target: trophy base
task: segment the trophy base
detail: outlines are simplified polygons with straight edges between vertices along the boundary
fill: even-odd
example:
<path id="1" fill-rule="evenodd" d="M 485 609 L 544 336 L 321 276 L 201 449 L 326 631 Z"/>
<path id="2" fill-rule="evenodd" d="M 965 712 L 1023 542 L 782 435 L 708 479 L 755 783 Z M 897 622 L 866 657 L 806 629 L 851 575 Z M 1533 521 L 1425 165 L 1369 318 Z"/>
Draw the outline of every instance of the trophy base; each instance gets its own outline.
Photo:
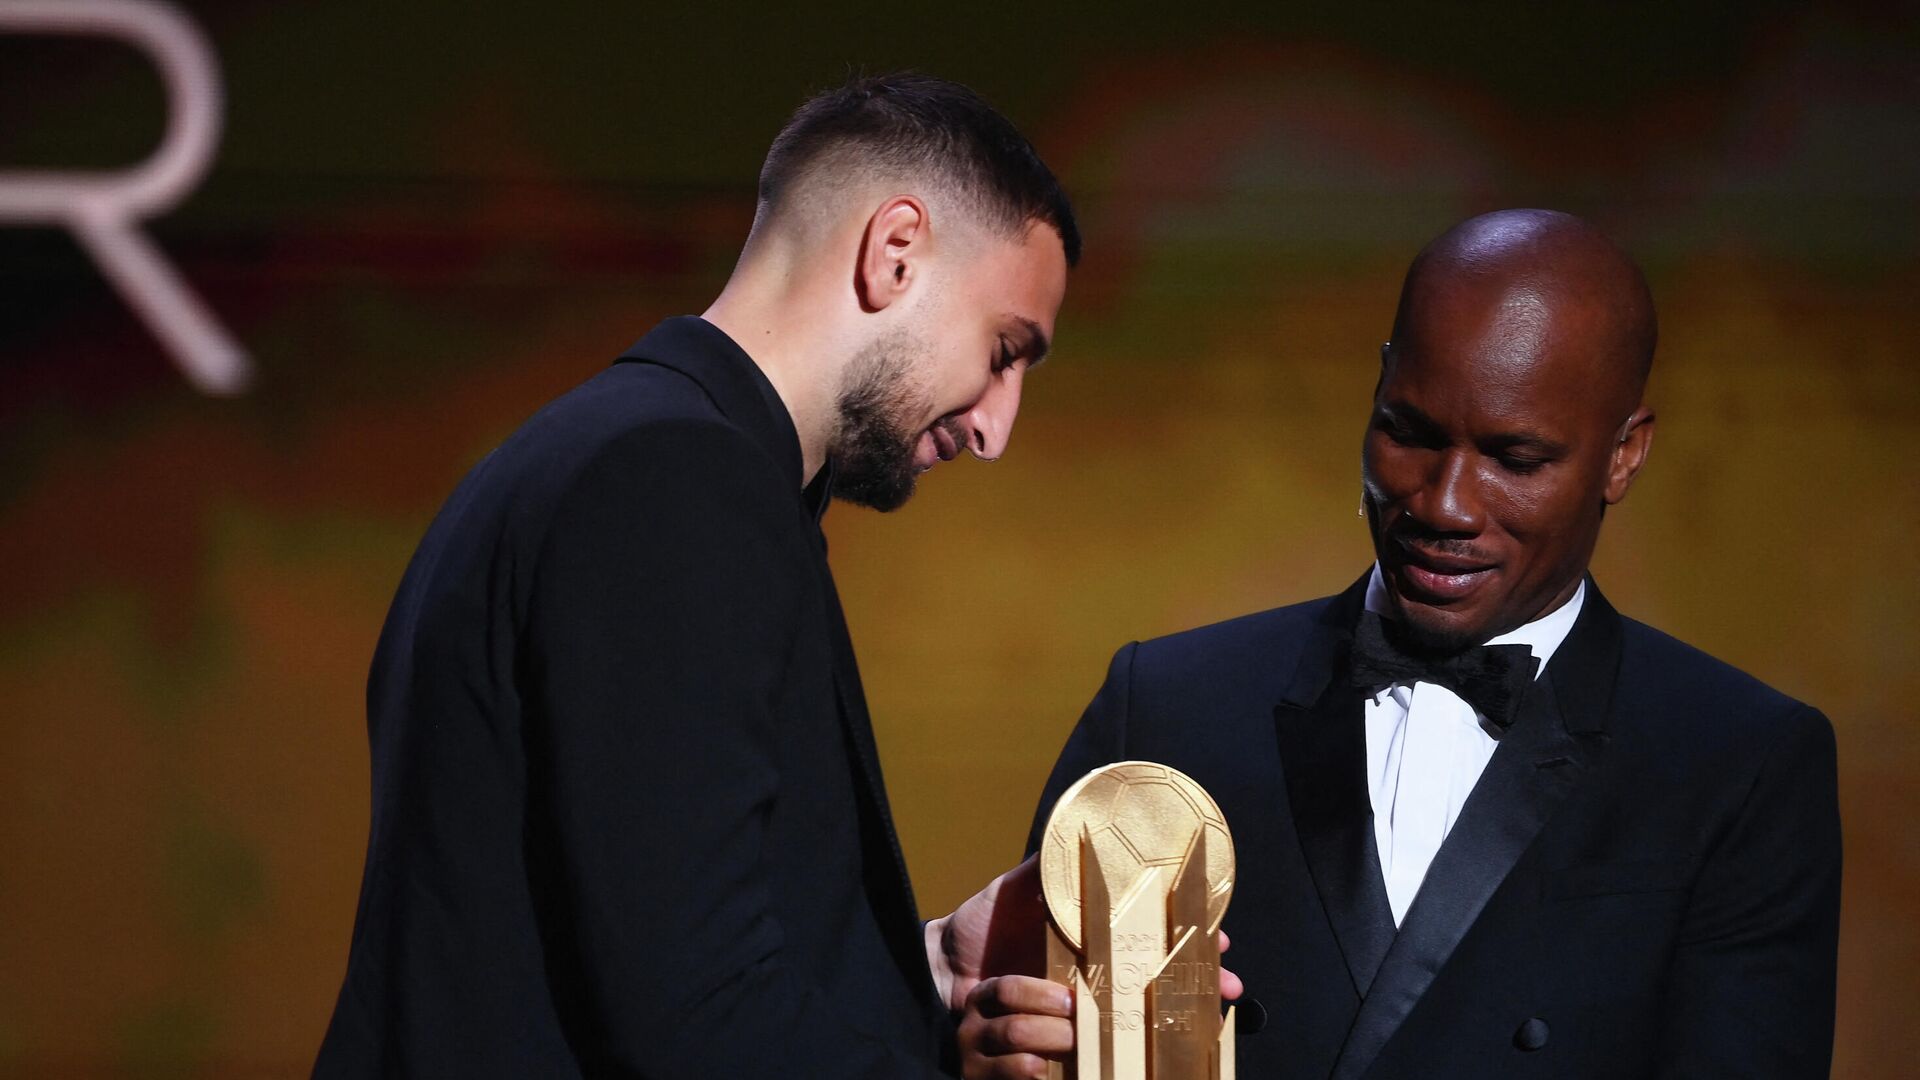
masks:
<path id="1" fill-rule="evenodd" d="M 1067 1060 L 1049 1063 L 1048 1080 L 1236 1080 L 1235 1011 L 1220 1012 L 1218 938 L 1203 925 L 1169 923 L 1168 908 L 1193 910 L 1191 897 L 1180 898 L 1181 882 L 1168 894 L 1156 869 L 1145 874 L 1119 906 L 1110 924 L 1087 935 L 1085 961 L 1052 924 L 1047 927 L 1047 978 L 1073 990 L 1075 1050 Z M 1164 945 L 1170 928 L 1180 933 L 1171 950 Z"/>

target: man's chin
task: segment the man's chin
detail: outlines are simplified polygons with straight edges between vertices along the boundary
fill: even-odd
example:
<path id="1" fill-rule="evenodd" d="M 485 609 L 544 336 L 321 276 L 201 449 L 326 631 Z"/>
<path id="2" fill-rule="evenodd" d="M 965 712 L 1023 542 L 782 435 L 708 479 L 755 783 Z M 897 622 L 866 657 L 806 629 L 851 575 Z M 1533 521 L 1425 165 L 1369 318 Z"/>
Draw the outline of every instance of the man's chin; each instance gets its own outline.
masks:
<path id="1" fill-rule="evenodd" d="M 840 501 L 884 513 L 889 513 L 903 507 L 911 498 L 912 491 L 896 496 L 890 495 L 882 497 L 865 493 L 852 493 L 835 490 L 834 497 Z"/>
<path id="2" fill-rule="evenodd" d="M 1397 597 L 1393 605 L 1397 610 L 1398 617 L 1396 631 L 1404 646 L 1420 652 L 1436 655 L 1451 655 L 1480 644 L 1487 639 L 1481 621 L 1464 612 L 1452 611 Z"/>
<path id="3" fill-rule="evenodd" d="M 890 512 L 903 506 L 914 494 L 919 473 L 920 454 L 917 442 L 899 435 L 893 429 L 876 424 L 849 424 L 850 431 L 832 451 L 835 468 L 833 487 L 835 496 L 845 501 L 882 512 Z"/>
<path id="4" fill-rule="evenodd" d="M 834 498 L 883 513 L 891 512 L 904 506 L 914 494 L 917 484 L 917 473 L 910 468 L 848 475 L 844 470 L 836 475 L 833 488 Z"/>

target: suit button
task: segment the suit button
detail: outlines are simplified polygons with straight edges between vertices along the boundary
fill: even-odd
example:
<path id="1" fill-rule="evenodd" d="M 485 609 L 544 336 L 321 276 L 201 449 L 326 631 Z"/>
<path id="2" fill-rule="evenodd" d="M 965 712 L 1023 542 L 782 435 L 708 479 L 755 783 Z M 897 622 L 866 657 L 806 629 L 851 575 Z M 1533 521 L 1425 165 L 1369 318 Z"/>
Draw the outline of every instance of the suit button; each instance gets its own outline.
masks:
<path id="1" fill-rule="evenodd" d="M 1236 1034 L 1257 1034 L 1265 1028 L 1268 1018 L 1267 1010 L 1258 999 L 1244 997 L 1235 1004 Z"/>
<path id="2" fill-rule="evenodd" d="M 1518 1028 L 1513 1037 L 1513 1043 L 1518 1049 L 1529 1052 L 1538 1050 L 1545 1046 L 1549 1037 L 1549 1026 L 1543 1019 L 1535 1017 L 1527 1020 Z"/>

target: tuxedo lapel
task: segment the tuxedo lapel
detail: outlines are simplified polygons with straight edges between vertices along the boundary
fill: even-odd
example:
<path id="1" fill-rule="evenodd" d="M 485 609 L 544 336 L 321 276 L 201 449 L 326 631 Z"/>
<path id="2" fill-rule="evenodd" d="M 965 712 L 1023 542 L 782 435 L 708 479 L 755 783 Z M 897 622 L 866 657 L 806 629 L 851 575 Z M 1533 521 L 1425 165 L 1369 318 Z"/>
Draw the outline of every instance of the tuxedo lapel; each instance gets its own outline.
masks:
<path id="1" fill-rule="evenodd" d="M 1396 934 L 1379 865 L 1366 782 L 1364 728 L 1361 699 L 1340 699 L 1317 709 L 1283 705 L 1276 712 L 1283 765 L 1292 814 L 1305 860 L 1358 995 L 1365 998 Z"/>
<path id="2" fill-rule="evenodd" d="M 1358 995 L 1365 998 L 1396 934 L 1376 850 L 1366 773 L 1364 700 L 1357 692 L 1335 684 L 1332 678 L 1350 639 L 1350 629 L 1364 597 L 1365 579 L 1329 605 L 1306 648 L 1284 700 L 1275 710 L 1277 733 L 1291 812 L 1305 860 Z"/>
<path id="3" fill-rule="evenodd" d="M 1604 719 L 1618 658 L 1619 618 L 1592 587 L 1584 610 L 1545 674 L 1529 689 L 1515 725 L 1505 734 L 1434 859 L 1367 994 L 1332 1074 L 1333 1080 L 1354 1080 L 1365 1072 L 1432 983 L 1495 892 L 1566 795 L 1596 767 L 1605 749 Z"/>

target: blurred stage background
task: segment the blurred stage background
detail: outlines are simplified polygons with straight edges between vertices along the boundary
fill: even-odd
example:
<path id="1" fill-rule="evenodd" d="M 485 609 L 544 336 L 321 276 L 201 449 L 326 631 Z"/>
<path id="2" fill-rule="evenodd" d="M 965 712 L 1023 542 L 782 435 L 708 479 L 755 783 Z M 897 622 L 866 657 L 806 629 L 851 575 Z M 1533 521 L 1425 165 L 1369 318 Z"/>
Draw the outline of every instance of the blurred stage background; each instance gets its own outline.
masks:
<path id="1" fill-rule="evenodd" d="M 827 524 L 923 909 L 940 913 L 1017 858 L 1044 772 L 1120 644 L 1342 588 L 1370 558 L 1356 508 L 1360 428 L 1403 265 L 1425 240 L 1459 218 L 1495 207 L 1542 204 L 1592 216 L 1648 266 L 1664 324 L 1654 390 L 1662 421 L 1650 469 L 1604 532 L 1596 574 L 1615 604 L 1826 709 L 1838 728 L 1848 848 L 1836 1076 L 1911 1075 L 1920 966 L 1920 739 L 1916 739 L 1920 393 L 1920 22 L 1908 8 L 1660 3 L 1357 5 L 1319 14 L 1114 4 L 1078 13 L 1000 2 L 926 15 L 873 7 L 674 10 L 657 4 L 247 3 L 187 6 L 216 49 L 227 89 L 226 127 L 211 173 L 149 232 L 253 358 L 252 387 L 224 400 L 196 392 L 67 231 L 0 226 L 0 1076 L 304 1076 L 342 974 L 369 813 L 362 680 L 390 593 L 431 514 L 469 464 L 546 399 L 589 375 L 664 315 L 700 310 L 721 283 L 748 225 L 759 156 L 790 108 L 853 66 L 921 69 L 970 82 L 1019 121 L 1072 189 L 1089 240 L 1061 319 L 1058 357 L 1033 378 L 1009 458 L 938 469 L 911 507 L 889 518 L 840 506 Z M 169 111 L 152 64 L 126 45 L 0 34 L 0 169 L 118 167 L 157 145 Z"/>

